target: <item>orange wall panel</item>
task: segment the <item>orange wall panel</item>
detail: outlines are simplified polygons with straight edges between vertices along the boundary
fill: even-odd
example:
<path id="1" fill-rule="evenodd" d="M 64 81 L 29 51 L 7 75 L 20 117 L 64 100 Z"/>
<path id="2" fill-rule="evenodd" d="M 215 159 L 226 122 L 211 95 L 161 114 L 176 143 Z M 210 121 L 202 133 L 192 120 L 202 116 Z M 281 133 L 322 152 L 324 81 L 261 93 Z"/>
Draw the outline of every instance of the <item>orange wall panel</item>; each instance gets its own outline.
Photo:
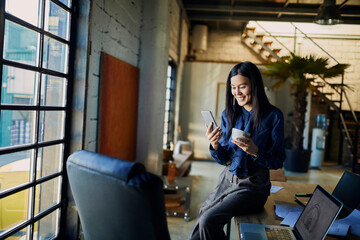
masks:
<path id="1" fill-rule="evenodd" d="M 99 153 L 118 158 L 130 161 L 135 161 L 136 157 L 137 115 L 138 117 L 138 99 L 139 77 L 139 69 L 136 67 L 107 54 L 103 52 L 102 54 L 101 75 L 100 98 L 99 135 L 98 139 Z"/>

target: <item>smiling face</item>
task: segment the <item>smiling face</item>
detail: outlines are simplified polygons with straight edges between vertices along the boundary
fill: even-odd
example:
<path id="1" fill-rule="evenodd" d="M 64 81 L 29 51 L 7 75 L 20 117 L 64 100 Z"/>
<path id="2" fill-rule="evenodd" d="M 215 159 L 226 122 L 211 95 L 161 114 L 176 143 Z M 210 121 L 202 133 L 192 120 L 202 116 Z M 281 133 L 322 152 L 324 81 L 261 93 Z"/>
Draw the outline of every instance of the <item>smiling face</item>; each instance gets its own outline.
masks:
<path id="1" fill-rule="evenodd" d="M 236 75 L 232 77 L 231 78 L 231 92 L 237 101 L 238 104 L 243 107 L 248 111 L 252 110 L 251 86 L 251 84 L 250 79 L 241 75 Z"/>

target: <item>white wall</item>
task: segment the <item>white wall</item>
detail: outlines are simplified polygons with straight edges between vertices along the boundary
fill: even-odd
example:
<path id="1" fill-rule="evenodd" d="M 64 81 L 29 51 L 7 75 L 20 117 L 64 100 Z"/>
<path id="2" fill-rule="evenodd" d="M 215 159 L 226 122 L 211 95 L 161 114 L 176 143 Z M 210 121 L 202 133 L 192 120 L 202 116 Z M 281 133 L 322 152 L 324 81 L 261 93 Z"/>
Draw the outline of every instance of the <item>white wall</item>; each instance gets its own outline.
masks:
<path id="1" fill-rule="evenodd" d="M 347 91 L 348 96 L 352 106 L 355 110 L 360 111 L 360 99 L 357 93 L 360 92 L 360 70 L 358 66 L 360 62 L 360 35 L 357 39 L 353 38 L 349 39 L 337 39 L 339 38 L 332 39 L 314 38 L 313 40 L 318 44 L 324 49 L 339 62 L 342 63 L 350 64 L 350 66 L 345 72 L 344 79 L 344 83 L 350 86 L 354 91 Z M 318 50 L 313 44 L 309 43 L 309 40 L 304 40 L 300 47 L 300 53 L 305 55 L 306 54 L 314 53 L 320 56 L 326 57 L 326 55 Z M 329 79 L 329 82 L 340 82 L 341 77 L 334 79 Z M 346 104 L 343 105 L 343 110 L 349 110 L 349 106 Z M 330 65 L 336 64 L 330 57 Z"/>
<path id="2" fill-rule="evenodd" d="M 174 135 L 176 141 L 178 138 L 177 126 L 180 125 L 181 127 L 180 120 L 181 116 L 180 113 L 180 109 L 182 104 L 181 99 L 181 92 L 184 79 L 183 75 L 184 67 L 184 60 L 188 50 L 188 49 L 189 27 L 184 17 L 182 19 L 180 40 L 180 44 L 179 55 L 177 63 L 176 85 L 175 102 L 175 122 L 174 124 L 176 131 Z M 185 16 L 183 12 L 182 16 Z"/>
<path id="3" fill-rule="evenodd" d="M 209 158 L 209 143 L 205 136 L 205 131 L 206 129 L 200 111 L 203 110 L 211 110 L 215 116 L 217 84 L 219 82 L 225 82 L 228 74 L 233 65 L 231 64 L 205 63 L 201 62 L 185 62 L 181 98 L 180 125 L 182 126 L 183 134 L 189 141 L 193 143 L 194 151 L 194 158 Z M 218 124 L 220 124 L 220 120 L 218 117 L 216 120 Z"/>
<path id="4" fill-rule="evenodd" d="M 256 64 L 263 64 L 256 55 L 255 55 L 247 48 L 241 43 L 241 32 L 217 32 L 209 31 L 208 36 L 208 40 L 207 51 L 200 53 L 196 53 L 196 61 L 206 61 L 229 62 L 250 61 Z"/>
<path id="5" fill-rule="evenodd" d="M 139 106 L 138 117 L 137 151 L 137 161 L 145 163 L 147 170 L 156 173 L 160 173 L 162 164 L 162 144 L 164 124 L 165 99 L 166 81 L 166 77 L 168 61 L 169 45 L 169 36 L 168 14 L 169 0 L 155 0 L 153 1 L 144 1 L 143 19 L 142 23 L 140 61 L 139 63 L 140 73 Z"/>
<path id="6" fill-rule="evenodd" d="M 168 11 L 169 15 L 168 17 L 169 29 L 169 35 L 168 33 L 169 41 L 169 57 L 170 57 L 176 62 L 178 62 L 179 58 L 178 48 L 179 44 L 179 35 L 182 33 L 178 30 L 181 24 L 180 20 L 181 10 L 179 6 L 178 5 L 177 1 L 169 1 L 169 7 Z"/>

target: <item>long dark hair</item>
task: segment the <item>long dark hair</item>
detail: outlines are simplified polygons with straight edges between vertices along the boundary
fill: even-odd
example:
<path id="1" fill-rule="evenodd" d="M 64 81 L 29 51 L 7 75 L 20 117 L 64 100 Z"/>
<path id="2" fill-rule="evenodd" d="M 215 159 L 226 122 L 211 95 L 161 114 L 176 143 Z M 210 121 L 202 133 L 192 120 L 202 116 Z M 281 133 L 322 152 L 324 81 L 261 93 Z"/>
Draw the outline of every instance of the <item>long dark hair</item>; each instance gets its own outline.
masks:
<path id="1" fill-rule="evenodd" d="M 241 108 L 237 103 L 233 106 L 234 97 L 231 92 L 231 79 L 233 76 L 240 75 L 249 78 L 251 83 L 251 87 L 252 111 L 252 123 L 253 129 L 256 129 L 260 126 L 261 120 L 264 115 L 270 108 L 272 106 L 268 100 L 267 96 L 266 96 L 263 82 L 261 74 L 259 70 L 253 63 L 249 62 L 243 62 L 239 63 L 232 68 L 228 76 L 226 86 L 226 104 L 225 112 L 228 124 L 229 124 L 229 130 L 227 134 L 227 138 L 229 138 L 231 134 L 231 130 L 235 125 L 237 119 L 242 112 Z"/>

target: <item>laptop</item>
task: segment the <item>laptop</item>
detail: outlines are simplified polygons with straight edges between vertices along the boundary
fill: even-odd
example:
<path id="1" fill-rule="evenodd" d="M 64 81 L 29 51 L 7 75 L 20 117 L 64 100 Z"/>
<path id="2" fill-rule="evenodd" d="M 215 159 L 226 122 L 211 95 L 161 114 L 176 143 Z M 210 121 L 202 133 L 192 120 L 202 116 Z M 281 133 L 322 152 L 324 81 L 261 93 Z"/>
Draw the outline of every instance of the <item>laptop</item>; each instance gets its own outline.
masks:
<path id="1" fill-rule="evenodd" d="M 289 239 L 321 240 L 325 238 L 326 234 L 342 208 L 343 204 L 334 197 L 319 185 L 318 185 L 308 203 L 295 224 L 293 228 L 289 227 L 281 226 L 244 223 L 240 223 L 241 240 L 245 240 Z M 272 235 L 281 233 L 286 236 L 282 238 L 278 236 L 272 237 Z"/>
<path id="2" fill-rule="evenodd" d="M 345 171 L 342 176 L 332 193 L 333 197 L 334 196 L 343 203 L 343 207 L 340 213 L 339 214 L 338 218 L 342 218 L 347 216 L 348 215 L 355 209 L 359 208 L 360 206 L 360 176 L 350 172 L 346 171 Z"/>

